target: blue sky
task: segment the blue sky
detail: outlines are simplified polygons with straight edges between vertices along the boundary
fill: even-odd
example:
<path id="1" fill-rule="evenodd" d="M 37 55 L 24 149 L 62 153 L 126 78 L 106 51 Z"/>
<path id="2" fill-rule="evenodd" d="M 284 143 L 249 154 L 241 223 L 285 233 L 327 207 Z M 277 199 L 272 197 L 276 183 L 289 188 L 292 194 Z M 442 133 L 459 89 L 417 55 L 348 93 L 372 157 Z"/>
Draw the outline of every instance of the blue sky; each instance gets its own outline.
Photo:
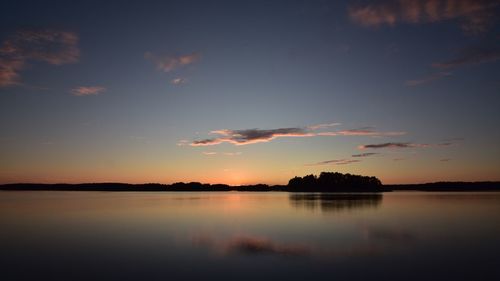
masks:
<path id="1" fill-rule="evenodd" d="M 407 1 L 223 1 L 94 2 L 18 1 L 5 4 L 0 13 L 0 182 L 38 181 L 45 182 L 80 182 L 97 181 L 156 182 L 195 181 L 237 184 L 256 183 L 286 183 L 289 177 L 324 171 L 337 171 L 379 176 L 383 182 L 400 183 L 442 180 L 500 180 L 500 132 L 497 128 L 500 117 L 500 89 L 498 4 L 494 1 L 441 0 Z M 310 129 L 317 124 L 334 124 L 317 129 Z M 351 157 L 363 153 L 370 156 Z"/>

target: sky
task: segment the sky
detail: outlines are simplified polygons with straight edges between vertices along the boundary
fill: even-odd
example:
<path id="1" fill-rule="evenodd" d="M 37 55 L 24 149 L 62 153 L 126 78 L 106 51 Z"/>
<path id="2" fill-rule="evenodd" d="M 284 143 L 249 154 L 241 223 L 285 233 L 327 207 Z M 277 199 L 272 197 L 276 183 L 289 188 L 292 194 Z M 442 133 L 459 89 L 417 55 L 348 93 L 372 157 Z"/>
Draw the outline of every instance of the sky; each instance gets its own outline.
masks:
<path id="1" fill-rule="evenodd" d="M 487 0 L 414 0 L 354 1 L 11 1 L 3 3 L 0 12 L 0 183 L 28 182 L 61 183 L 99 182 L 160 183 L 186 182 L 223 183 L 235 185 L 260 183 L 286 184 L 291 177 L 330 171 L 376 176 L 384 183 L 416 183 L 438 181 L 467 181 L 500 180 L 500 2 Z"/>

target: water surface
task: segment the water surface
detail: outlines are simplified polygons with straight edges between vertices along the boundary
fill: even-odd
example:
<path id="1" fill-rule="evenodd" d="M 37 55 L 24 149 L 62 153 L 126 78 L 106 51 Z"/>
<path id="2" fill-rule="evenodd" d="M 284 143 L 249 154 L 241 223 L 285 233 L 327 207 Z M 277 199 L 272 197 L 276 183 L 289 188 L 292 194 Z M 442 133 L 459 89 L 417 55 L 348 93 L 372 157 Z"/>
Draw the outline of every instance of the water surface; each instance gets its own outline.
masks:
<path id="1" fill-rule="evenodd" d="M 207 278 L 211 280 L 255 280 L 261 279 L 292 280 L 328 279 L 343 280 L 390 279 L 407 280 L 500 280 L 500 192 L 470 193 L 446 193 L 396 192 L 380 194 L 328 194 L 269 192 L 265 193 L 223 192 L 99 192 L 1 191 L 0 199 L 0 280 L 183 280 Z"/>

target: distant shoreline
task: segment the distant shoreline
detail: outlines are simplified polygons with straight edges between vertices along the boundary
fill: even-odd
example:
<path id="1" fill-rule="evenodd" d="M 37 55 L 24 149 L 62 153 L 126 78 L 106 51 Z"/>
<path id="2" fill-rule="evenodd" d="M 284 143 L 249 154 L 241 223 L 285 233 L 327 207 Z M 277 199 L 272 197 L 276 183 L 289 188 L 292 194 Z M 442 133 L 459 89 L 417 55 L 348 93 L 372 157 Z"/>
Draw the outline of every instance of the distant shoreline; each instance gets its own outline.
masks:
<path id="1" fill-rule="evenodd" d="M 342 188 L 338 188 L 326 191 L 313 188 L 302 188 L 298 189 L 285 185 L 273 185 L 271 186 L 263 184 L 238 186 L 233 186 L 222 184 L 181 183 L 171 184 L 138 184 L 116 183 L 93 183 L 71 184 L 49 184 L 27 183 L 4 184 L 0 185 L 0 190 L 7 191 L 98 191 L 121 192 L 127 191 L 136 192 L 140 191 L 149 192 L 194 192 L 198 191 L 209 192 L 241 191 L 246 192 L 250 191 L 261 192 L 270 191 L 293 192 L 354 192 L 352 193 L 375 192 L 408 191 L 448 191 L 452 192 L 463 191 L 500 191 L 500 182 L 495 182 L 488 181 L 484 182 L 439 182 L 419 184 L 393 184 L 383 185 L 376 189 Z"/>
<path id="2" fill-rule="evenodd" d="M 418 184 L 400 184 L 384 185 L 384 187 L 388 188 L 395 191 L 406 191 L 404 190 L 413 191 L 500 191 L 500 182 L 488 181 L 484 181 L 480 182 L 438 182 Z"/>

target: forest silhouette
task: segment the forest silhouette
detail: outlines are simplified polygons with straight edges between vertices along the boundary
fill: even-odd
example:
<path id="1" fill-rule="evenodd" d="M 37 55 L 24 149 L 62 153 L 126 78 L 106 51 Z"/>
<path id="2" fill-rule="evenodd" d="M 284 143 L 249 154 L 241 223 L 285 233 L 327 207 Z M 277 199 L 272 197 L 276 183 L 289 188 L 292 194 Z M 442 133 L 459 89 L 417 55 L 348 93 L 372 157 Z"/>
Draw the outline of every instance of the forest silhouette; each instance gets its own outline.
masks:
<path id="1" fill-rule="evenodd" d="M 263 184 L 232 186 L 225 184 L 209 184 L 197 182 L 191 182 L 187 183 L 179 182 L 171 184 L 148 183 L 144 184 L 112 183 L 92 183 L 70 184 L 63 183 L 51 184 L 29 183 L 17 183 L 0 185 L 0 190 L 29 190 L 33 191 L 40 190 L 65 191 L 187 191 L 277 191 L 300 192 L 384 192 L 398 190 L 443 191 L 487 191 L 500 190 L 500 182 L 441 182 L 418 184 L 384 185 L 377 177 L 338 173 L 339 172 L 323 172 L 318 176 L 312 174 L 301 177 L 297 176 L 289 180 L 288 185 L 271 185 Z"/>

